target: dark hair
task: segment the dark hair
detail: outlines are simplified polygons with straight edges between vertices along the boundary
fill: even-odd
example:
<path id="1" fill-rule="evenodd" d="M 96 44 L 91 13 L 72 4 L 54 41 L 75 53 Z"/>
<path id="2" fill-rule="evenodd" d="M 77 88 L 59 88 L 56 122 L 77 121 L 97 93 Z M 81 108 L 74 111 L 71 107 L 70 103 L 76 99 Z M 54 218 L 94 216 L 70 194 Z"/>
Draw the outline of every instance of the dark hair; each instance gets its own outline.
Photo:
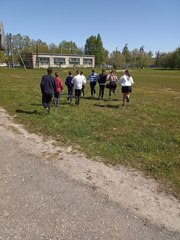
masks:
<path id="1" fill-rule="evenodd" d="M 53 70 L 50 66 L 47 70 L 47 71 L 50 75 L 53 71 Z"/>
<path id="2" fill-rule="evenodd" d="M 55 72 L 55 75 L 56 77 L 59 76 L 59 72 Z"/>
<path id="3" fill-rule="evenodd" d="M 125 74 L 130 77 L 131 76 L 129 72 L 129 70 L 125 70 Z"/>
<path id="4" fill-rule="evenodd" d="M 72 73 L 73 72 L 69 71 L 69 75 L 72 75 Z"/>

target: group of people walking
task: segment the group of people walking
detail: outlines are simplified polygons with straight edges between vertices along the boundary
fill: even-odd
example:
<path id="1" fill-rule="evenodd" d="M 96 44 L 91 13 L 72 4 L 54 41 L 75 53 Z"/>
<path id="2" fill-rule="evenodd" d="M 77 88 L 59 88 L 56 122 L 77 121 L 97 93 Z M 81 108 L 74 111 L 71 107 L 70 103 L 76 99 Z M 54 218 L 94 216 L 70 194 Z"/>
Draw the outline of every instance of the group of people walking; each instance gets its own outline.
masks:
<path id="1" fill-rule="evenodd" d="M 75 104 L 78 105 L 80 104 L 80 98 L 84 96 L 84 89 L 88 79 L 90 83 L 90 91 L 92 99 L 96 94 L 96 84 L 99 83 L 99 99 L 103 99 L 104 95 L 105 88 L 109 88 L 109 98 L 111 98 L 112 91 L 115 95 L 118 81 L 117 77 L 113 69 L 108 75 L 103 68 L 101 74 L 97 74 L 93 69 L 91 73 L 87 78 L 83 74 L 83 72 L 79 70 L 76 71 L 76 75 L 73 76 L 71 71 L 69 71 L 69 75 L 66 77 L 65 84 L 68 90 L 68 95 L 67 99 L 71 104 L 74 96 L 75 96 Z M 50 113 L 50 107 L 52 98 L 56 107 L 58 107 L 60 100 L 61 92 L 64 88 L 63 82 L 60 78 L 58 72 L 55 72 L 55 78 L 52 74 L 53 70 L 52 68 L 47 68 L 47 74 L 42 77 L 40 85 L 42 94 L 42 104 L 48 113 Z M 121 90 L 123 94 L 123 105 L 124 107 L 125 101 L 129 102 L 129 97 L 132 90 L 132 86 L 134 83 L 133 79 L 128 70 L 125 70 L 124 74 L 119 80 L 120 85 L 121 83 Z M 54 95 L 54 100 L 53 98 Z"/>

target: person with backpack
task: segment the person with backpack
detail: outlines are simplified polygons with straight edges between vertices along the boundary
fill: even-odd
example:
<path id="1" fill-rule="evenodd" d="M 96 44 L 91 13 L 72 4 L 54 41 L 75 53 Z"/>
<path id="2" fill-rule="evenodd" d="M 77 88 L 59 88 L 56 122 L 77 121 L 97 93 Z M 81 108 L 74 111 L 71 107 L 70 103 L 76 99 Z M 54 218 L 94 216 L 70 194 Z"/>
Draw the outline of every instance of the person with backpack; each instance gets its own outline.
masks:
<path id="1" fill-rule="evenodd" d="M 115 95 L 116 91 L 117 85 L 117 76 L 116 76 L 114 71 L 113 70 L 109 72 L 111 73 L 107 76 L 107 80 L 110 82 L 105 86 L 109 89 L 109 100 L 111 97 L 111 93 L 112 91 Z"/>

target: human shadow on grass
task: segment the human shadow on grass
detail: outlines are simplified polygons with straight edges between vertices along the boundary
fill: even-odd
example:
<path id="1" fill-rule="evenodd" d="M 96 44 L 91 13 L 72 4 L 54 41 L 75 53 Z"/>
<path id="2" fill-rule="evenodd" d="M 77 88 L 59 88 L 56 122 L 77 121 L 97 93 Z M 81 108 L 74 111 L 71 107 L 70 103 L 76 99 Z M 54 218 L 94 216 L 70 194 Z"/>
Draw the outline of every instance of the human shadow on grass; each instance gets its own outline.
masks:
<path id="1" fill-rule="evenodd" d="M 102 99 L 106 102 L 119 101 L 119 99 L 115 98 L 117 99 L 112 99 L 114 98 L 110 99 Z"/>
<path id="2" fill-rule="evenodd" d="M 120 108 L 120 105 L 114 105 L 106 104 L 108 105 L 100 104 L 94 104 L 94 106 L 104 108 L 109 108 L 116 109 Z"/>
<path id="3" fill-rule="evenodd" d="M 17 112 L 15 113 L 20 113 L 32 115 L 32 114 L 39 115 L 44 115 L 44 113 L 40 112 L 39 112 L 36 110 L 30 111 L 19 109 L 14 110 Z"/>
<path id="4" fill-rule="evenodd" d="M 82 97 L 82 99 L 91 100 L 100 100 L 100 98 L 98 97 L 94 97 L 88 96 L 90 97 Z"/>
<path id="5" fill-rule="evenodd" d="M 33 103 L 29 105 L 34 106 L 41 106 L 42 108 L 42 104 L 40 103 Z"/>

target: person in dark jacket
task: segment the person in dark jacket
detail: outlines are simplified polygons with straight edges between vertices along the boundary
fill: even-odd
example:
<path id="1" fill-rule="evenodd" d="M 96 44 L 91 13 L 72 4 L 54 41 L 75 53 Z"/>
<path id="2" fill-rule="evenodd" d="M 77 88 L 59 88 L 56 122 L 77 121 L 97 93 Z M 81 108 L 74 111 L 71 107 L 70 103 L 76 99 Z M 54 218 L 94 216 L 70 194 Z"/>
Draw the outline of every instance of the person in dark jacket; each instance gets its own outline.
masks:
<path id="1" fill-rule="evenodd" d="M 71 82 L 74 77 L 75 76 L 73 76 L 71 71 L 69 71 L 69 75 L 66 77 L 65 84 L 67 86 L 68 90 L 68 98 L 67 98 L 70 103 L 72 102 L 73 96 L 74 86 Z"/>
<path id="2" fill-rule="evenodd" d="M 102 69 L 102 73 L 100 74 L 99 75 L 98 84 L 99 82 L 99 98 L 102 99 L 103 99 L 105 86 L 106 86 L 107 74 L 106 74 L 104 69 Z"/>
<path id="3" fill-rule="evenodd" d="M 53 72 L 52 68 L 49 67 L 47 70 L 47 75 L 42 76 L 41 82 L 40 85 L 42 96 L 42 104 L 48 113 L 49 115 L 50 111 L 50 104 L 53 96 L 57 88 L 56 82 L 54 77 L 52 76 L 52 72 Z"/>

